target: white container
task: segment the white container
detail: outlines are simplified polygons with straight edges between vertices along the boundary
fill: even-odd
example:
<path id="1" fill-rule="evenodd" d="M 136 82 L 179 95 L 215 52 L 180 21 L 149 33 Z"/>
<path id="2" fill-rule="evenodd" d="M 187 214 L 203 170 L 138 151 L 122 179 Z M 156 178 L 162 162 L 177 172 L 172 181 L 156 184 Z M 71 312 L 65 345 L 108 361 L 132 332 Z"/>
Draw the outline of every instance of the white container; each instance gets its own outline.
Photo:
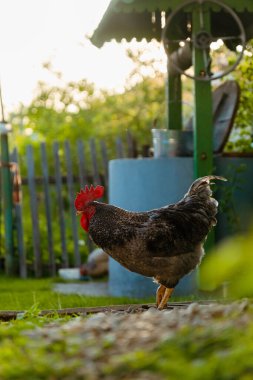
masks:
<path id="1" fill-rule="evenodd" d="M 154 158 L 157 158 L 168 157 L 169 153 L 169 134 L 167 129 L 152 129 L 153 142 L 154 154 Z"/>
<path id="2" fill-rule="evenodd" d="M 59 269 L 58 273 L 61 278 L 67 280 L 79 280 L 80 278 L 80 268 L 63 268 Z"/>

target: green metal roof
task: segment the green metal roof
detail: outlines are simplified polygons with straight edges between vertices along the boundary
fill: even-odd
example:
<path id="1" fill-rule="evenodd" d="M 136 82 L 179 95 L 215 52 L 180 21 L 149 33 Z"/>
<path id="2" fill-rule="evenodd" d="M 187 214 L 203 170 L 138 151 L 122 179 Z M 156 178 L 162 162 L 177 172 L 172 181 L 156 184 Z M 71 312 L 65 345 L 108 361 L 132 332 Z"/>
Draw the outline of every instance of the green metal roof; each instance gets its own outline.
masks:
<path id="1" fill-rule="evenodd" d="M 148 40 L 154 39 L 161 40 L 161 12 L 166 12 L 167 15 L 177 7 L 185 3 L 185 0 L 111 0 L 109 5 L 97 28 L 94 32 L 91 38 L 92 43 L 100 48 L 104 43 L 115 39 L 120 42 L 123 38 L 129 41 L 133 38 L 140 40 L 144 38 Z M 223 3 L 236 11 L 242 22 L 245 28 L 247 39 L 253 38 L 253 0 L 222 0 Z M 224 18 L 221 17 L 220 23 L 218 18 L 215 19 L 215 24 L 218 23 L 224 27 Z"/>

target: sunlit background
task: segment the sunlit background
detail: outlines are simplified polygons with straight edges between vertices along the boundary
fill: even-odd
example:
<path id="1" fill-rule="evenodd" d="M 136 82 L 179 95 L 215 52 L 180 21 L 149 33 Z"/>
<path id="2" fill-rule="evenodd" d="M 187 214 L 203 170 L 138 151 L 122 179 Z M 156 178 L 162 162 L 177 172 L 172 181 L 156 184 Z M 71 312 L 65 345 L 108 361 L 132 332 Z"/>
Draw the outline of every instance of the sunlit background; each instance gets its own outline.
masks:
<path id="1" fill-rule="evenodd" d="M 42 66 L 49 63 L 52 71 L 62 73 L 63 80 L 67 81 L 87 78 L 101 88 L 114 89 L 120 90 L 123 86 L 125 78 L 132 68 L 133 64 L 126 56 L 126 44 L 119 44 L 115 42 L 105 44 L 103 48 L 99 49 L 92 45 L 87 36 L 91 36 L 93 31 L 97 26 L 108 5 L 110 0 L 19 0 L 0 0 L 1 21 L 0 26 L 0 74 L 2 86 L 4 104 L 7 111 L 13 111 L 21 101 L 25 104 L 29 103 L 35 94 L 37 82 L 41 80 L 53 85 L 57 78 Z"/>

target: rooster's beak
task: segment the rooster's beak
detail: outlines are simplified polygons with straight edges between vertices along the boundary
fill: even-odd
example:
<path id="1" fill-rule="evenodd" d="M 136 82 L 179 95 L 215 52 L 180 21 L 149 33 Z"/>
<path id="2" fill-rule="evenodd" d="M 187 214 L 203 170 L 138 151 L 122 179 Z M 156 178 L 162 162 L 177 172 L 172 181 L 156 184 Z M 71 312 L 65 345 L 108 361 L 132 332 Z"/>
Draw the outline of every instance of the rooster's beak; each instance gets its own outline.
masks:
<path id="1" fill-rule="evenodd" d="M 76 211 L 76 215 L 80 215 L 84 212 L 82 211 L 78 211 L 80 210 Z"/>

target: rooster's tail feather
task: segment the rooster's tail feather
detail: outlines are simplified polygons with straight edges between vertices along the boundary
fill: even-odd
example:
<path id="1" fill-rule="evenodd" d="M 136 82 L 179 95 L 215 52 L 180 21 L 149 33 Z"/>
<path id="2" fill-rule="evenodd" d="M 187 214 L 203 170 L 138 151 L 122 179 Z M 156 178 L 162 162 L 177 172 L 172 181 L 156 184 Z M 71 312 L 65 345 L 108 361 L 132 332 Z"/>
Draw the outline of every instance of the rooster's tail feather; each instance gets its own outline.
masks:
<path id="1" fill-rule="evenodd" d="M 186 196 L 191 196 L 189 197 L 196 195 L 203 198 L 207 198 L 212 196 L 212 191 L 210 185 L 214 184 L 214 183 L 210 181 L 214 180 L 218 180 L 227 181 L 224 177 L 213 175 L 208 175 L 210 176 L 201 177 L 194 181 L 189 190 Z"/>

